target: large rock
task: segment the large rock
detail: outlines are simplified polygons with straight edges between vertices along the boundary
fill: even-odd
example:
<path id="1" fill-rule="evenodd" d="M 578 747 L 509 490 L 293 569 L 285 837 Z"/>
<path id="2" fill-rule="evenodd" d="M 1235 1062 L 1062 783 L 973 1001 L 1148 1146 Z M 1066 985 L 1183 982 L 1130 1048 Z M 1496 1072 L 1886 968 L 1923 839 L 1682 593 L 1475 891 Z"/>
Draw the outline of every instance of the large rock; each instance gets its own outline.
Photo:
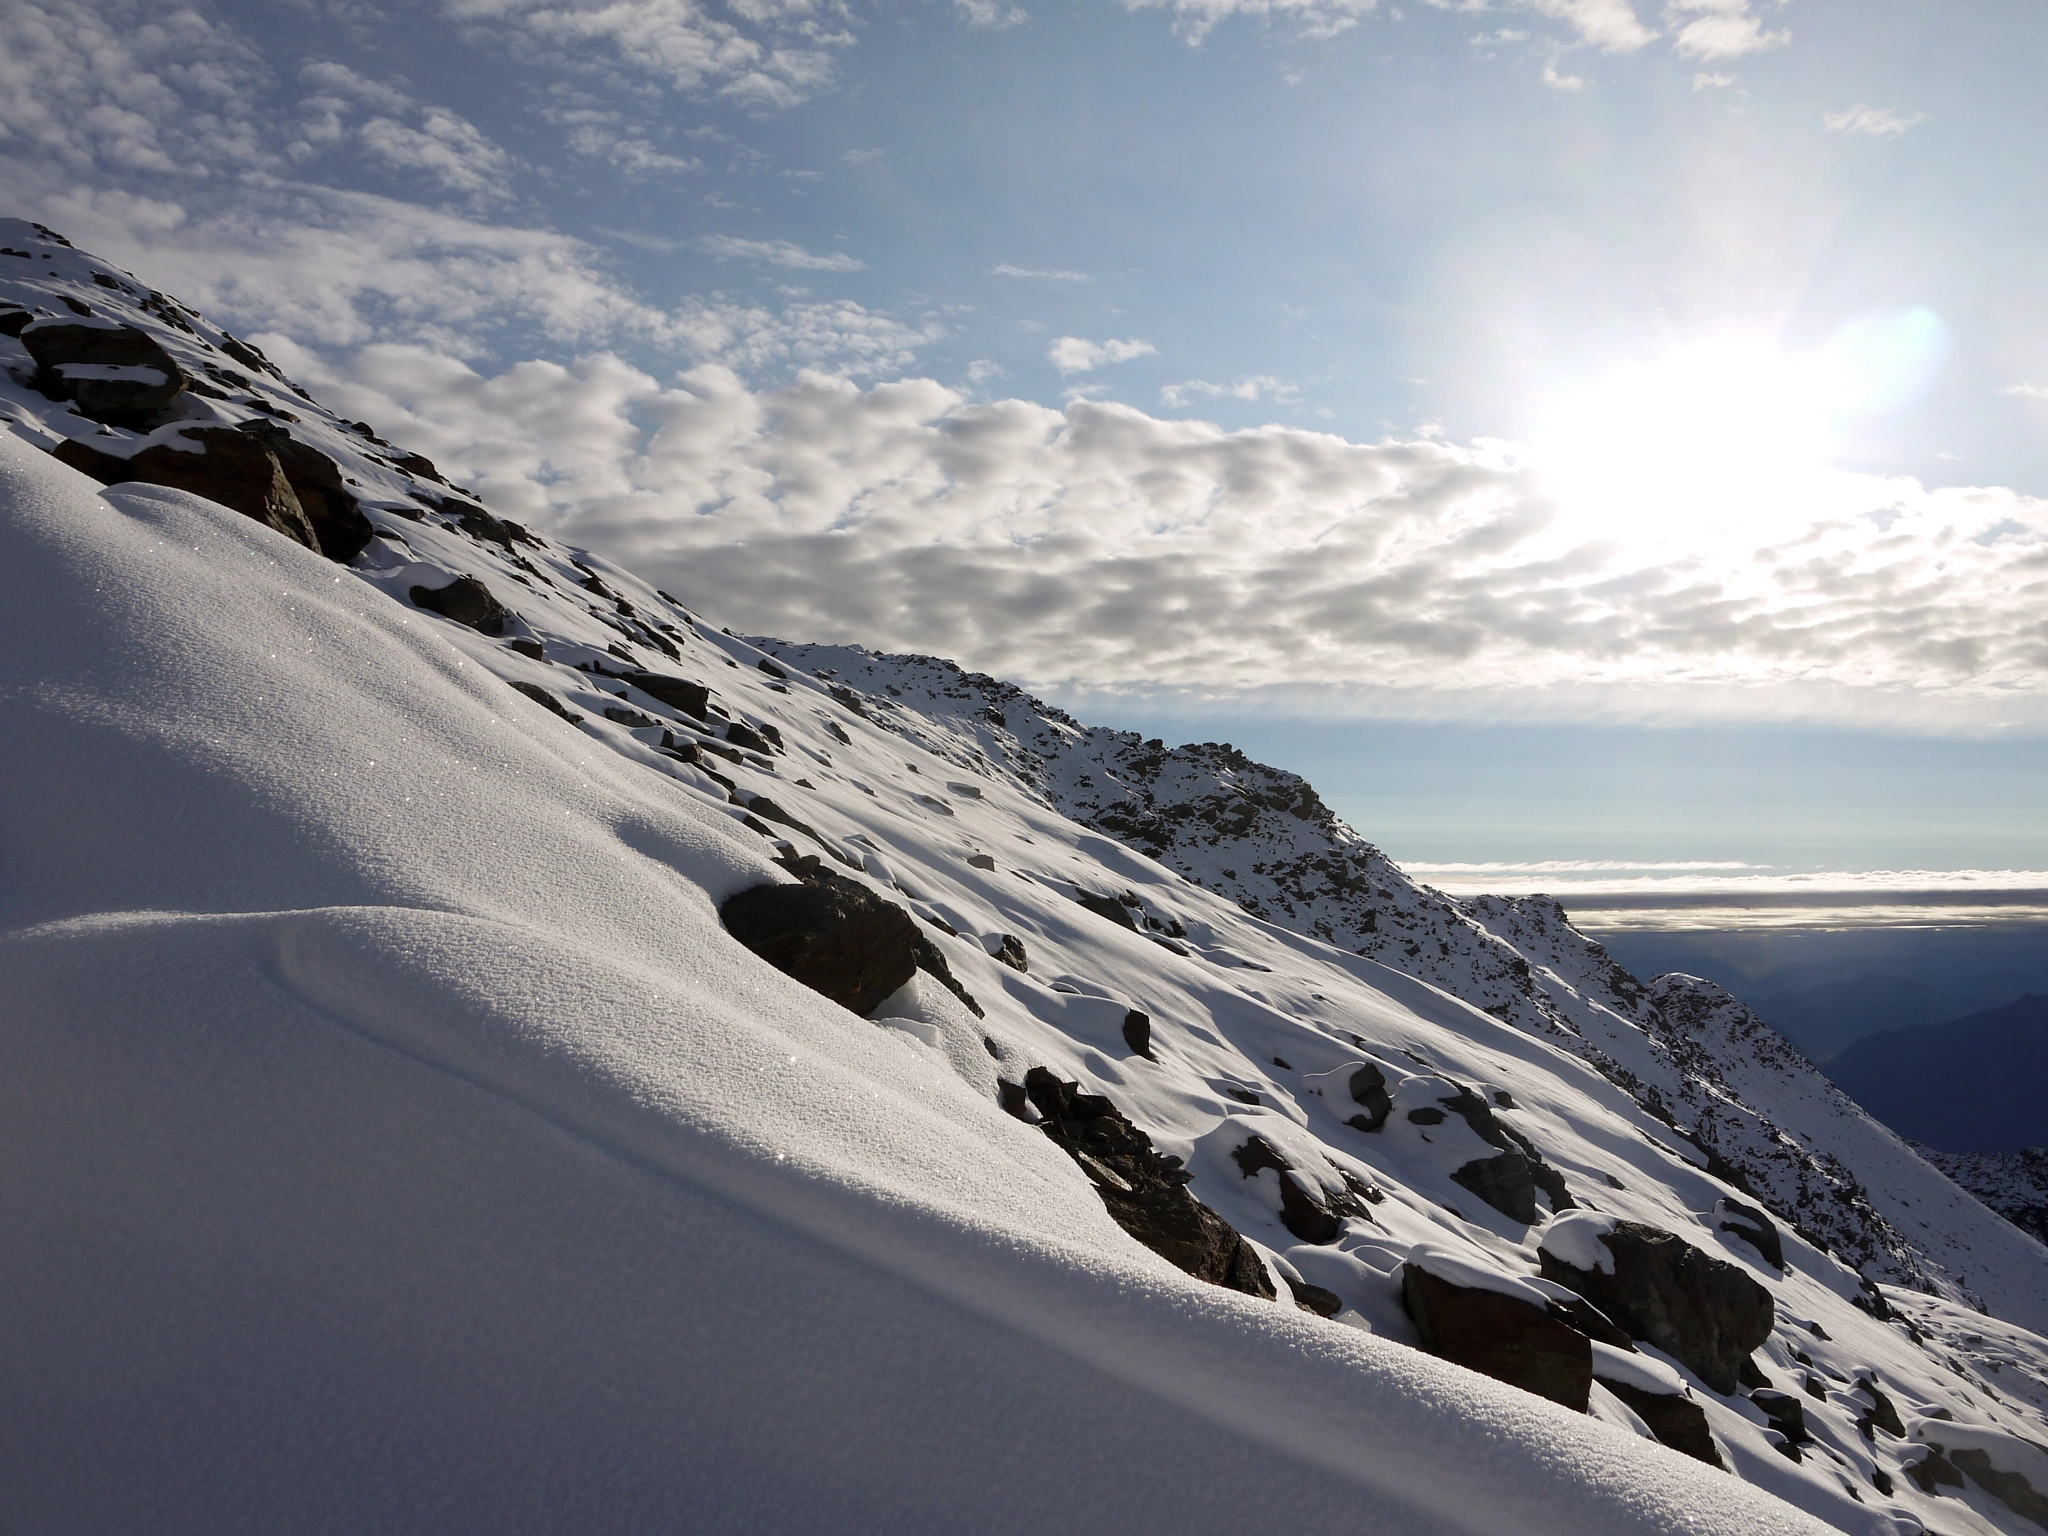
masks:
<path id="1" fill-rule="evenodd" d="M 1376 1132 L 1382 1129 L 1392 1109 L 1392 1100 L 1383 1070 L 1379 1066 L 1368 1063 L 1359 1066 L 1349 1077 L 1348 1086 L 1353 1101 L 1360 1106 L 1362 1112 L 1349 1118 L 1347 1124 L 1364 1132 Z"/>
<path id="2" fill-rule="evenodd" d="M 72 401 L 84 415 L 99 421 L 133 426 L 167 408 L 186 387 L 187 377 L 163 347 L 144 330 L 94 317 L 71 319 L 47 319 L 30 322 L 19 331 L 19 338 L 38 366 L 38 383 L 51 395 Z"/>
<path id="3" fill-rule="evenodd" d="M 292 437 L 285 428 L 274 422 L 255 420 L 241 424 L 238 430 L 260 441 L 276 457 L 317 538 L 321 553 L 343 565 L 353 560 L 375 535 L 375 528 L 347 487 L 338 465 L 325 453 Z"/>
<path id="4" fill-rule="evenodd" d="M 954 977 L 944 956 L 903 908 L 882 898 L 866 885 L 825 868 L 816 855 L 781 861 L 796 883 L 758 885 L 727 900 L 720 916 L 734 938 L 775 967 L 862 1017 L 867 1016 L 922 968 L 947 987 L 979 1017 L 983 1010 Z"/>
<path id="5" fill-rule="evenodd" d="M 1722 1470 L 1727 1470 L 1711 1433 L 1704 1410 L 1698 1402 L 1682 1394 L 1653 1393 L 1634 1384 L 1601 1378 L 1601 1385 L 1638 1415 L 1661 1444 Z"/>
<path id="6" fill-rule="evenodd" d="M 1580 1269 L 1546 1247 L 1540 1250 L 1542 1276 L 1583 1296 L 1637 1339 L 1650 1343 L 1689 1367 L 1713 1390 L 1724 1395 L 1736 1392 L 1743 1361 L 1770 1336 L 1773 1318 L 1771 1293 L 1740 1266 L 1708 1255 L 1674 1235 L 1643 1224 L 1624 1221 L 1598 1239 L 1613 1257 L 1613 1272 Z"/>
<path id="7" fill-rule="evenodd" d="M 410 590 L 410 598 L 416 606 L 477 630 L 483 634 L 494 637 L 503 635 L 509 613 L 484 583 L 472 576 L 464 575 L 437 589 L 415 584 Z"/>
<path id="8" fill-rule="evenodd" d="M 1536 1188 L 1528 1158 L 1518 1152 L 1508 1151 L 1489 1158 L 1467 1162 L 1451 1174 L 1452 1180 L 1510 1219 L 1525 1224 L 1535 1223 L 1539 1214 L 1535 1199 Z"/>
<path id="9" fill-rule="evenodd" d="M 1026 1104 L 1038 1113 L 1040 1128 L 1089 1175 L 1112 1218 L 1130 1235 L 1184 1271 L 1210 1283 L 1267 1299 L 1276 1299 L 1276 1290 L 1258 1253 L 1216 1213 L 1195 1199 L 1186 1187 L 1192 1178 L 1177 1158 L 1159 1155 L 1146 1134 L 1134 1126 L 1106 1097 L 1081 1092 L 1077 1083 L 1063 1082 L 1044 1067 L 1031 1068 L 1022 1086 L 1004 1082 L 1004 1106 L 1027 1119 Z"/>
<path id="10" fill-rule="evenodd" d="M 136 481 L 188 491 L 239 512 L 318 552 L 320 541 L 275 454 L 258 439 L 228 427 L 185 428 L 125 458 L 102 452 L 85 443 L 69 439 L 52 450 L 54 457 L 108 485 Z"/>
<path id="11" fill-rule="evenodd" d="M 1403 1265 L 1401 1273 L 1403 1302 L 1426 1351 L 1584 1413 L 1588 1407 L 1592 1373 L 1592 1349 L 1586 1336 L 1542 1307 L 1496 1290 L 1457 1284 L 1412 1261 Z"/>

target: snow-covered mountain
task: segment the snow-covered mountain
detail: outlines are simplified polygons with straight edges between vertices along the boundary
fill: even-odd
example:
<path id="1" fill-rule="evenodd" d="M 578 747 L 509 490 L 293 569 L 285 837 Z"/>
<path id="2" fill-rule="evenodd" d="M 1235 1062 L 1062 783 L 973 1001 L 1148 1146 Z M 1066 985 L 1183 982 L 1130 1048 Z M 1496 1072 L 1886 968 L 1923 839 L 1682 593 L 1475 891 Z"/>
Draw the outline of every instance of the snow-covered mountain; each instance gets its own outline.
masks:
<path id="1" fill-rule="evenodd" d="M 1841 1100 L 1734 1001 L 1687 977 L 1640 986 L 1543 902 L 1451 902 L 1408 881 L 1291 777 L 1232 754 L 1101 733 L 942 663 L 742 639 L 606 562 L 500 519 L 425 462 L 322 410 L 242 342 L 36 225 L 0 223 L 0 871 L 1 1316 L 0 1477 L 11 1529 L 1227 1530 L 2024 1532 L 2048 1516 L 2048 1257 Z"/>

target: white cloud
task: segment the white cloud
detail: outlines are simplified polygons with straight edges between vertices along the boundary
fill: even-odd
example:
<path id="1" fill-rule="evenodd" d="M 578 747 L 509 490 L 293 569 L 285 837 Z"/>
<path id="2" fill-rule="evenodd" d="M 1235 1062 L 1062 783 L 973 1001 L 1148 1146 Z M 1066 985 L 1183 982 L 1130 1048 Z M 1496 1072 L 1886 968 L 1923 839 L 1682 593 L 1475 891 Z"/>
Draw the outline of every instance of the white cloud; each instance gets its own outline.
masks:
<path id="1" fill-rule="evenodd" d="M 1761 20 L 1751 12 L 1749 0 L 1670 0 L 1666 15 L 1676 29 L 1672 46 L 1679 54 L 1710 61 L 1733 58 L 1787 44 L 1792 37 L 1788 30 L 1765 32 Z"/>
<path id="2" fill-rule="evenodd" d="M 1149 343 L 1138 340 L 1107 340 L 1098 343 L 1071 336 L 1061 336 L 1048 349 L 1047 356 L 1062 373 L 1086 372 L 1106 364 L 1112 364 L 1155 353 L 1156 349 Z"/>
<path id="3" fill-rule="evenodd" d="M 1523 7 L 1549 18 L 1566 22 L 1578 35 L 1580 41 L 1607 53 L 1629 53 L 1640 49 L 1657 36 L 1655 32 L 1644 26 L 1627 0 L 1517 0 Z"/>
<path id="4" fill-rule="evenodd" d="M 697 242 L 698 248 L 715 257 L 759 261 L 787 269 L 844 272 L 865 270 L 865 263 L 845 253 L 813 253 L 788 240 L 756 240 L 730 236 L 706 236 Z"/>
<path id="5" fill-rule="evenodd" d="M 548 53 L 551 62 L 638 77 L 687 94 L 715 94 L 764 110 L 795 105 L 829 86 L 834 74 L 833 51 L 852 44 L 841 6 L 825 0 L 737 0 L 727 8 L 738 21 L 729 21 L 691 0 L 441 0 L 447 15 L 473 25 L 480 43 L 493 43 L 503 31 Z"/>
<path id="6" fill-rule="evenodd" d="M 1828 131 L 1846 134 L 1892 139 L 1929 120 L 1926 113 L 1902 114 L 1888 109 L 1876 108 L 1859 103 L 1844 111 L 1823 113 L 1823 124 Z"/>
<path id="7" fill-rule="evenodd" d="M 1073 282 L 1086 282 L 1090 280 L 1087 274 L 1079 271 L 1060 269 L 1027 269 L 1004 263 L 991 268 L 991 274 L 1018 278 L 1051 280 Z"/>
<path id="8" fill-rule="evenodd" d="M 1697 72 L 1692 76 L 1691 85 L 1695 92 L 1711 89 L 1726 89 L 1736 85 L 1736 77 L 1729 74 L 1709 72 Z"/>
<path id="9" fill-rule="evenodd" d="M 1587 83 L 1583 76 L 1561 74 L 1557 68 L 1555 59 L 1545 62 L 1541 77 L 1544 84 L 1554 89 L 1570 93 L 1579 93 L 1585 90 Z"/>
<path id="10" fill-rule="evenodd" d="M 1123 0 L 1128 9 L 1167 9 L 1175 16 L 1175 30 L 1192 44 L 1199 44 L 1215 26 L 1237 15 L 1298 23 L 1303 35 L 1319 38 L 1333 36 L 1352 27 L 1377 10 L 1377 0 Z"/>
<path id="11" fill-rule="evenodd" d="M 2048 386 L 2026 383 L 2016 383 L 2002 388 L 1999 393 L 2010 396 L 2048 400 Z"/>
<path id="12" fill-rule="evenodd" d="M 934 652 L 1026 681 L 1283 696 L 1325 707 L 1370 677 L 1374 701 L 1516 699 L 1555 717 L 1579 706 L 1764 713 L 1812 708 L 1869 716 L 1929 709 L 2048 720 L 2048 641 L 2039 618 L 2048 595 L 2048 503 L 1999 490 L 1929 490 L 1909 480 L 1837 475 L 1807 524 L 1765 549 L 1732 544 L 1660 566 L 1611 543 L 1572 543 L 1531 481 L 1489 452 L 1433 442 L 1363 444 L 1277 425 L 1234 432 L 1105 403 L 973 402 L 927 379 L 862 387 L 817 375 L 758 392 L 722 368 L 702 367 L 667 385 L 606 355 L 484 373 L 412 348 L 357 352 L 319 381 L 321 392 L 480 485 L 510 511 L 613 555 L 748 631 Z M 1857 511 L 1889 506 L 1886 528 Z"/>
<path id="13" fill-rule="evenodd" d="M 509 155 L 463 118 L 442 108 L 428 108 L 421 114 L 418 128 L 408 126 L 388 117 L 374 117 L 363 124 L 357 137 L 365 152 L 388 167 L 421 173 L 433 179 L 442 189 L 479 198 L 503 198 L 511 195 L 505 179 L 511 163 Z"/>
<path id="14" fill-rule="evenodd" d="M 955 0 L 955 9 L 971 24 L 983 28 L 1007 29 L 1021 24 L 1028 20 L 1028 13 L 1019 6 L 1004 6 L 993 0 Z"/>
<path id="15" fill-rule="evenodd" d="M 1243 378 L 1227 385 L 1200 380 L 1192 380 L 1164 386 L 1161 391 L 1162 404 L 1177 407 L 1186 403 L 1191 396 L 1255 401 L 1261 398 L 1283 401 L 1296 400 L 1299 395 L 1299 387 L 1282 382 L 1275 377 L 1262 375 Z"/>

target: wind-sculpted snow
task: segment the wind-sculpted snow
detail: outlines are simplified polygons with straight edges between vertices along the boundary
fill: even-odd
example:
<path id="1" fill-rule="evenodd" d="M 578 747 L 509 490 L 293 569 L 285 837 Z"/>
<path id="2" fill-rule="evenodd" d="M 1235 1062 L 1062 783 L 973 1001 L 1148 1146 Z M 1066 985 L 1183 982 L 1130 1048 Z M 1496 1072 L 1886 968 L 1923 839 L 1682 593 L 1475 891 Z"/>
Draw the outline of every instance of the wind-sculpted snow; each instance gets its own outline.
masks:
<path id="1" fill-rule="evenodd" d="M 2048 1344 L 1939 1295 L 1871 1286 L 1796 1230 L 1775 1232 L 1651 1104 L 1649 1067 L 1678 1060 L 1665 1005 L 1593 955 L 1553 908 L 1454 906 L 1408 882 L 1292 779 L 1227 753 L 1104 738 L 987 681 L 948 676 L 944 702 L 815 651 L 742 641 L 603 560 L 515 527 L 258 369 L 178 407 L 229 428 L 260 414 L 333 461 L 376 536 L 345 566 L 189 490 L 93 482 L 46 451 L 76 439 L 119 457 L 165 425 L 94 425 L 20 373 L 5 383 L 0 459 L 0 1109 L 0 1310 L 0 1467 L 11 1519 L 29 1529 L 1320 1530 L 1518 1532 L 2021 1531 L 2005 1446 L 2048 1438 Z M 1622 1395 L 1595 1385 L 1583 1416 L 1423 1353 L 1403 1303 L 1403 1267 L 1490 1280 L 1494 1293 L 1564 1304 L 1538 1253 L 1559 1211 L 1663 1232 L 1768 1291 L 1773 1326 L 1733 1395 L 1647 1345 L 1606 1380 L 1696 1401 L 1725 1472 L 1658 1446 Z M 806 854 L 913 915 L 980 1016 L 922 969 L 864 1019 L 761 961 L 720 926 L 721 905 L 784 871 Z M 1112 1221 L 1085 1162 L 1036 1127 L 1011 1089 L 1038 1069 L 1109 1102 L 1260 1255 L 1276 1301 L 1200 1283 Z M 8 227 L 45 254 L 44 302 L 120 306 L 196 378 L 226 342 L 194 316 L 172 326 L 98 263 Z M 1370 909 L 1386 944 L 1362 956 L 1341 924 Z M 1512 918 L 1550 934 L 1526 956 L 1496 930 Z M 469 580 L 503 612 L 442 596 Z"/>

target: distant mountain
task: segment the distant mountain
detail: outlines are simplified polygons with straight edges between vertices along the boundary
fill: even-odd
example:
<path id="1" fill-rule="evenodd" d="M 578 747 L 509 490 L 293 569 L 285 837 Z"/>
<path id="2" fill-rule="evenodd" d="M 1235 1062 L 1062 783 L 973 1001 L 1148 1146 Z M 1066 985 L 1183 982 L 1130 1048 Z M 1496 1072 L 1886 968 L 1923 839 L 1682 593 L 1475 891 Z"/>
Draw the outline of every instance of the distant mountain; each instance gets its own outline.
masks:
<path id="1" fill-rule="evenodd" d="M 1935 1023 L 1968 1010 L 1966 1006 L 1958 1008 L 1921 978 L 1905 975 L 1874 974 L 1802 988 L 1788 989 L 1750 999 L 1753 1009 L 1814 1062 L 1824 1063 L 1859 1039 L 1878 1033 Z"/>
<path id="2" fill-rule="evenodd" d="M 1907 1138 L 1950 1152 L 2011 1152 L 2048 1143 L 2048 996 L 2029 995 L 2005 1006 L 1946 1023 L 1890 1031 L 1854 1042 L 1826 1066 L 1829 1077 L 1869 1112 Z"/>

